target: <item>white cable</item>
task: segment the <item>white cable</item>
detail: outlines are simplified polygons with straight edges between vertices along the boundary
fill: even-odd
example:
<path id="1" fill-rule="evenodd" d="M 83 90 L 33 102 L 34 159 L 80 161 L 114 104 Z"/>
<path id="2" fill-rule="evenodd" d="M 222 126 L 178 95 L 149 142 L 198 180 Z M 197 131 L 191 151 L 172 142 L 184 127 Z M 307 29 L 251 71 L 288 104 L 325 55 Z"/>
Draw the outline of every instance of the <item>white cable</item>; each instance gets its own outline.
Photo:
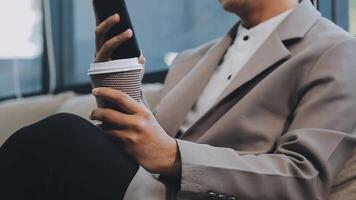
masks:
<path id="1" fill-rule="evenodd" d="M 12 66 L 13 72 L 13 84 L 14 90 L 16 97 L 16 99 L 22 99 L 23 95 L 22 94 L 20 78 L 20 76 L 19 63 L 18 63 L 19 61 L 15 58 L 12 63 L 13 63 L 13 68 Z"/>
<path id="2" fill-rule="evenodd" d="M 54 93 L 54 91 L 56 87 L 56 66 L 54 49 L 53 38 L 52 22 L 51 11 L 50 0 L 43 0 L 44 12 L 45 31 L 47 48 L 48 61 L 49 75 L 49 92 L 50 94 Z"/>

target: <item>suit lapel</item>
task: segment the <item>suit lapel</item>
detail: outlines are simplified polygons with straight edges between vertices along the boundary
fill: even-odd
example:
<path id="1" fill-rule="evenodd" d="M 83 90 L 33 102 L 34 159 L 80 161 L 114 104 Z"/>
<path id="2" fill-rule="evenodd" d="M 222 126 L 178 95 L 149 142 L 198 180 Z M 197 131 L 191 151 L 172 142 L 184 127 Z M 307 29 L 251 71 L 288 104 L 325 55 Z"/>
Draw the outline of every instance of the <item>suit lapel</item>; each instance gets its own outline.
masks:
<path id="1" fill-rule="evenodd" d="M 284 45 L 276 33 L 273 33 L 264 43 L 254 55 L 252 59 L 244 66 L 240 72 L 231 82 L 220 97 L 215 105 L 201 118 L 189 129 L 185 133 L 178 137 L 185 139 L 195 139 L 201 135 L 205 129 L 206 130 L 211 126 L 229 109 L 241 100 L 248 92 L 254 86 L 265 77 L 264 74 L 268 74 L 274 69 L 278 67 L 283 61 L 288 59 L 291 55 L 288 49 Z M 255 78 L 260 76 L 263 78 Z"/>
<path id="2" fill-rule="evenodd" d="M 224 54 L 226 50 L 232 42 L 231 37 L 225 36 L 212 47 L 201 60 L 188 75 L 185 76 L 183 80 L 180 81 L 178 85 L 173 88 L 162 100 L 157 110 L 155 115 L 160 124 L 168 134 L 174 137 L 178 131 L 181 125 L 184 121 L 187 114 L 190 110 L 202 92 Z"/>
<path id="3" fill-rule="evenodd" d="M 186 132 L 182 137 L 186 138 L 191 137 L 191 135 L 199 132 L 203 123 L 198 123 L 201 121 L 208 121 L 209 125 L 206 126 L 211 126 L 220 117 L 211 117 L 211 115 L 218 115 L 221 117 L 223 112 L 225 112 L 231 108 L 230 101 L 233 101 L 234 104 L 238 103 L 248 91 L 252 89 L 256 83 L 254 79 L 260 76 L 264 79 L 264 72 L 270 73 L 284 62 L 291 57 L 291 53 L 285 45 L 288 41 L 296 41 L 302 39 L 321 15 L 308 0 L 304 0 L 294 10 L 267 39 L 237 75 L 233 79 L 224 91 L 213 107 L 201 119 L 188 130 Z M 234 38 L 233 32 L 230 32 L 230 37 Z M 219 114 L 221 109 L 225 110 Z M 237 96 L 236 101 L 233 95 Z M 209 127 L 204 127 L 206 131 Z M 259 78 L 257 82 L 261 81 Z"/>
<path id="4" fill-rule="evenodd" d="M 245 83 L 257 76 L 259 74 L 283 59 L 287 59 L 291 55 L 289 51 L 284 45 L 276 32 L 273 32 L 268 38 L 261 46 L 247 63 L 241 70 L 233 79 L 226 89 L 224 90 L 222 94 L 218 100 L 218 102 L 220 101 L 232 92 L 240 87 Z"/>
<path id="5" fill-rule="evenodd" d="M 279 62 L 288 59 L 291 55 L 284 42 L 291 40 L 304 38 L 303 37 L 321 15 L 315 10 L 313 6 L 308 0 L 304 0 L 295 9 L 268 38 L 256 52 L 251 59 L 242 69 L 238 75 L 234 78 L 226 89 L 225 89 L 215 105 L 212 109 L 219 105 L 223 100 L 243 85 L 270 68 Z M 155 115 L 160 124 L 168 134 L 174 137 L 178 131 L 186 116 L 204 89 L 207 83 L 211 77 L 225 52 L 235 37 L 236 30 L 239 24 L 236 24 L 227 35 L 213 46 L 189 74 L 185 76 L 183 80 L 176 86 L 163 98 Z"/>

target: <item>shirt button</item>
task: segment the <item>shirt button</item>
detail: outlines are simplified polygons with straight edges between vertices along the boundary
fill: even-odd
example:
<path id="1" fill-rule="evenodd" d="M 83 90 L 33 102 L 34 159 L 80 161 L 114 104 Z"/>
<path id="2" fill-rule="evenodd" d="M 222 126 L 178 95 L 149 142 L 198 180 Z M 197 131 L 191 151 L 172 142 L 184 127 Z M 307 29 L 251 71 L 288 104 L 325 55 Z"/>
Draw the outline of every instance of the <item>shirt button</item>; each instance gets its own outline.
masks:
<path id="1" fill-rule="evenodd" d="M 232 75 L 229 75 L 227 79 L 230 80 L 232 77 Z"/>
<path id="2" fill-rule="evenodd" d="M 247 35 L 243 37 L 244 42 L 245 41 L 249 40 L 249 36 Z"/>
<path id="3" fill-rule="evenodd" d="M 236 200 L 236 197 L 230 196 L 232 197 L 228 197 L 227 200 Z"/>

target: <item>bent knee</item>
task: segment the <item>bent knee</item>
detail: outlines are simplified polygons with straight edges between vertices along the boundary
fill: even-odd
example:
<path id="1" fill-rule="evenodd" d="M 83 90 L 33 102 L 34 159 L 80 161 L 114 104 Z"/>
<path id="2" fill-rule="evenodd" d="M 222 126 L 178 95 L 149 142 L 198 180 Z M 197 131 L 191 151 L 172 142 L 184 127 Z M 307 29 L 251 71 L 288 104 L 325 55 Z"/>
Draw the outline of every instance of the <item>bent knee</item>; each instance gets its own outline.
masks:
<path id="1" fill-rule="evenodd" d="M 32 125 L 23 128 L 19 130 L 10 137 L 4 145 L 8 147 L 16 146 L 16 148 L 27 149 L 31 149 L 37 152 L 55 152 L 59 149 L 71 149 L 80 148 L 84 149 L 84 147 L 90 146 L 98 141 L 103 141 L 104 135 L 99 129 L 88 121 L 78 116 L 72 114 L 62 113 L 51 116 Z"/>
<path id="2" fill-rule="evenodd" d="M 91 125 L 91 123 L 85 119 L 79 116 L 73 114 L 67 113 L 60 113 L 51 116 L 36 123 L 31 126 L 36 127 L 49 128 L 47 127 L 56 128 L 65 128 L 67 129 L 72 127 L 85 126 Z"/>
<path id="3" fill-rule="evenodd" d="M 51 137 L 55 136 L 60 137 L 66 137 L 76 135 L 83 134 L 97 127 L 85 119 L 73 114 L 65 113 L 60 113 L 51 116 L 36 123 L 25 128 L 26 132 L 30 132 L 33 134 L 39 134 L 43 137 L 45 135 Z"/>
<path id="4" fill-rule="evenodd" d="M 83 123 L 87 123 L 89 122 L 85 119 L 79 116 L 69 113 L 57 113 L 59 114 L 55 114 L 45 119 L 44 120 L 44 121 L 65 124 L 74 124 Z"/>

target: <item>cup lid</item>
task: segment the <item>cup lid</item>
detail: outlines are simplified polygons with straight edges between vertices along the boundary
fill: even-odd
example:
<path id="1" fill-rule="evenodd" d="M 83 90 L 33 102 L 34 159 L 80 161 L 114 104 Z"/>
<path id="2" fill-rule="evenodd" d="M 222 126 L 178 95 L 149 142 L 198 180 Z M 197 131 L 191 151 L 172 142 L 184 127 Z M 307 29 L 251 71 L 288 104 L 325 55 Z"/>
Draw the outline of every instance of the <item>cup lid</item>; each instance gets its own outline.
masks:
<path id="1" fill-rule="evenodd" d="M 128 71 L 141 69 L 143 68 L 141 64 L 139 63 L 139 59 L 137 58 L 131 58 L 127 59 L 121 59 L 112 61 L 97 63 L 92 63 L 88 71 L 88 75 L 93 75 L 102 74 L 119 72 L 123 72 Z"/>

